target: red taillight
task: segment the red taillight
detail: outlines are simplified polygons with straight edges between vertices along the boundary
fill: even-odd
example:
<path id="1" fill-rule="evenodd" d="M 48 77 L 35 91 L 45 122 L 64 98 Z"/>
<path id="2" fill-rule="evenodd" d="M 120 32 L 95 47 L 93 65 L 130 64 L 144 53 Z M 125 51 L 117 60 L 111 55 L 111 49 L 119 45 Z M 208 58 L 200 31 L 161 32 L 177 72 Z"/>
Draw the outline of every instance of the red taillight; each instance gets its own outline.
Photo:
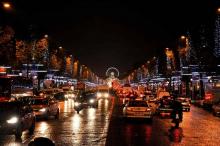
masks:
<path id="1" fill-rule="evenodd" d="M 214 96 L 212 94 L 205 94 L 205 99 L 210 99 Z"/>

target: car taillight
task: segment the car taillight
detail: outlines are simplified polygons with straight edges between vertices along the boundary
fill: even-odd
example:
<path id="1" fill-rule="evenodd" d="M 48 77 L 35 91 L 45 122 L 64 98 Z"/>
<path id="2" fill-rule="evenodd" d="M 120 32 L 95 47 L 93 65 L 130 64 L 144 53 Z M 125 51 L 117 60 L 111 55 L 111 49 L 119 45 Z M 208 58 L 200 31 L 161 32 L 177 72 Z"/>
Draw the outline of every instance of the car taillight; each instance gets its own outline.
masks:
<path id="1" fill-rule="evenodd" d="M 212 94 L 205 94 L 205 99 L 211 99 L 212 98 Z"/>

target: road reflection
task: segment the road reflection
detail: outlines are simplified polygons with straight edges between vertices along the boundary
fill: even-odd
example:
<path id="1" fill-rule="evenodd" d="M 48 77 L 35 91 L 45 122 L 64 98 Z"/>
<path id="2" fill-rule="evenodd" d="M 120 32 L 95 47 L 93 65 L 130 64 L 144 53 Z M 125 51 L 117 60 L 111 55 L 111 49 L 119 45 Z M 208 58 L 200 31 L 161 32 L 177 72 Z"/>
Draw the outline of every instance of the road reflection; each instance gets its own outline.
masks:
<path id="1" fill-rule="evenodd" d="M 72 122 L 71 126 L 73 131 L 79 131 L 80 130 L 81 120 L 83 119 L 81 119 L 79 114 L 74 114 L 73 119 L 72 117 L 72 121 L 71 124 Z"/>
<path id="2" fill-rule="evenodd" d="M 91 122 L 94 121 L 95 117 L 96 119 L 95 111 L 96 113 L 96 109 L 92 108 L 89 108 L 87 112 L 87 120 Z"/>
<path id="3" fill-rule="evenodd" d="M 47 136 L 46 133 L 50 132 L 48 131 L 49 129 L 49 124 L 46 122 L 43 121 L 39 123 L 39 125 L 38 129 L 40 134 L 42 134 L 42 136 Z"/>
<path id="4" fill-rule="evenodd" d="M 111 100 L 106 100 L 104 99 L 99 101 L 98 108 L 84 108 L 78 115 L 74 110 L 74 101 L 70 100 L 59 102 L 60 112 L 60 116 L 59 120 L 58 120 L 51 116 L 48 120 L 42 119 L 38 119 L 36 122 L 36 127 L 33 135 L 29 135 L 28 132 L 24 132 L 20 141 L 15 141 L 14 135 L 0 136 L 0 146 L 27 146 L 30 141 L 37 137 L 45 137 L 49 138 L 55 142 L 57 146 L 70 145 L 79 145 L 77 146 L 86 145 L 105 145 L 105 140 L 107 133 L 108 127 L 113 106 Z"/>
<path id="5" fill-rule="evenodd" d="M 74 101 L 75 100 L 69 99 L 61 102 L 59 102 L 60 112 L 67 113 L 72 112 L 72 111 L 74 107 Z"/>
<path id="6" fill-rule="evenodd" d="M 152 134 L 152 125 L 151 125 L 147 123 L 147 124 L 143 121 L 132 121 L 132 123 L 125 123 L 124 125 L 125 131 L 124 129 L 125 141 L 126 145 L 139 144 L 137 143 L 144 144 L 142 143 L 146 144 L 150 144 L 150 142 Z"/>

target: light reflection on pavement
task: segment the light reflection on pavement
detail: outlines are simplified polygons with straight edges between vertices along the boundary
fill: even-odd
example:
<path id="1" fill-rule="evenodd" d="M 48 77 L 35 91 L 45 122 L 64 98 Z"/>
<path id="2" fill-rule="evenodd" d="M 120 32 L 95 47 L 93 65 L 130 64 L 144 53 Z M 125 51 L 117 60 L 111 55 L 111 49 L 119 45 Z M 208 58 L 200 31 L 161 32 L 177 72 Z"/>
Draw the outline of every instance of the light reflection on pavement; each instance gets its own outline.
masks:
<path id="1" fill-rule="evenodd" d="M 112 112 L 113 105 L 111 100 L 101 100 L 100 99 L 98 109 L 92 108 L 83 109 L 78 115 L 73 109 L 74 101 L 68 100 L 69 101 L 60 102 L 60 119 L 58 120 L 54 119 L 54 117 L 50 117 L 48 121 L 43 119 L 36 122 L 36 128 L 34 134 L 30 135 L 26 132 L 23 133 L 21 140 L 15 141 L 15 137 L 13 135 L 5 136 L 0 136 L 0 146 L 25 146 L 35 137 L 43 136 L 51 139 L 55 142 L 57 146 L 73 146 L 83 146 L 81 145 L 91 146 L 95 145 L 100 146 L 104 146 L 106 142 L 107 133 L 110 119 Z M 172 124 L 170 119 L 165 119 L 155 118 L 152 125 L 144 123 L 122 122 L 124 125 L 120 127 L 122 130 L 120 134 L 125 133 L 125 145 L 131 145 L 137 143 L 141 144 L 141 142 L 151 146 L 152 143 L 156 143 L 159 145 L 163 145 L 165 144 L 173 146 L 218 146 L 219 142 L 220 129 L 219 125 L 220 121 L 220 117 L 214 117 L 211 113 L 206 111 L 201 108 L 196 107 L 192 106 L 190 112 L 184 112 L 184 120 L 180 125 L 183 130 L 183 138 L 180 143 L 170 142 L 167 135 L 169 129 Z M 112 98 L 113 103 L 115 98 Z M 119 133 L 112 133 L 116 135 Z"/>
<path id="2" fill-rule="evenodd" d="M 83 109 L 78 115 L 74 108 L 74 100 L 69 100 L 67 101 L 59 102 L 60 112 L 60 117 L 58 121 L 53 117 L 51 117 L 47 120 L 43 119 L 37 120 L 36 125 L 35 131 L 33 135 L 29 135 L 28 132 L 24 132 L 22 136 L 21 140 L 15 141 L 14 135 L 0 136 L 0 146 L 26 146 L 33 138 L 42 136 L 47 137 L 54 141 L 56 144 L 56 146 L 64 146 L 62 145 L 69 146 L 94 145 L 98 145 L 102 146 L 105 145 L 106 136 L 110 119 L 111 112 L 112 108 L 112 104 L 111 100 L 100 100 L 98 108 L 89 108 Z"/>
<path id="3" fill-rule="evenodd" d="M 180 125 L 183 131 L 183 137 L 181 143 L 171 143 L 171 145 L 176 146 L 189 146 L 187 145 L 194 146 L 218 146 L 219 144 L 220 126 L 220 119 L 219 117 L 215 117 L 209 112 L 201 108 L 199 108 L 195 106 L 191 106 L 191 111 L 189 112 L 184 112 L 183 121 Z M 164 126 L 166 128 L 167 132 L 171 125 L 171 120 L 167 119 L 162 119 L 161 122 L 163 122 Z"/>

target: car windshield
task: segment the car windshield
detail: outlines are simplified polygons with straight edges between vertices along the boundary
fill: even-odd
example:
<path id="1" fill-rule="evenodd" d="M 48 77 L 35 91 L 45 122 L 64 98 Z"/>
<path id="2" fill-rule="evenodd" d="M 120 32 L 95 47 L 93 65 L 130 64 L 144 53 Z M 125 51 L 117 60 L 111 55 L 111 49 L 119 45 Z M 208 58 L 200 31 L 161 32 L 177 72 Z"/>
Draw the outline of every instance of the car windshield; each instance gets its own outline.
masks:
<path id="1" fill-rule="evenodd" d="M 48 104 L 48 100 L 46 99 L 33 99 L 31 103 L 33 105 L 47 105 Z"/>
<path id="2" fill-rule="evenodd" d="M 132 101 L 130 102 L 129 102 L 128 106 L 131 107 L 148 107 L 148 104 L 144 101 Z"/>

